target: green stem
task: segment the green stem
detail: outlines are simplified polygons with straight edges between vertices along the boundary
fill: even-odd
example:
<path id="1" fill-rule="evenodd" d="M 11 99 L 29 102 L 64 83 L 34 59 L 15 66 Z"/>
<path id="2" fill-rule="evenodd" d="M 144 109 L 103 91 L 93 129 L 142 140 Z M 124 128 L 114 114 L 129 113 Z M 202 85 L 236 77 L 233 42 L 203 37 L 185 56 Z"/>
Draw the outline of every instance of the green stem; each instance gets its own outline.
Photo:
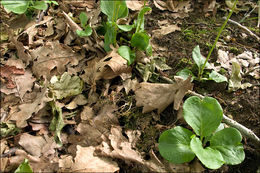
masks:
<path id="1" fill-rule="evenodd" d="M 236 0 L 234 3 L 232 8 L 228 15 L 228 16 L 223 24 L 220 29 L 213 45 L 211 48 L 210 52 L 209 52 L 205 61 L 201 69 L 200 71 L 199 69 L 199 73 L 198 75 L 200 81 L 202 76 L 202 75 L 207 62 L 208 62 L 209 58 L 210 58 L 211 54 L 215 47 L 219 38 L 227 23 L 229 18 L 230 18 L 235 8 L 238 1 L 239 0 Z"/>

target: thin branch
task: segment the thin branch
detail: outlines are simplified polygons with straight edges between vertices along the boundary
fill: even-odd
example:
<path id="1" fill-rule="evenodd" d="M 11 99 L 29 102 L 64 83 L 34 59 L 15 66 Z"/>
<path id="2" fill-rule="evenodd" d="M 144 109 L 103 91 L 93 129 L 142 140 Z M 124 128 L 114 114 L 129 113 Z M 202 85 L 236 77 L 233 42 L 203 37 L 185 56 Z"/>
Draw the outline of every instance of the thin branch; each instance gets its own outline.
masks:
<path id="1" fill-rule="evenodd" d="M 240 131 L 243 136 L 248 138 L 252 140 L 252 142 L 253 142 L 259 146 L 260 146 L 260 139 L 256 136 L 258 135 L 255 135 L 253 131 L 244 126 L 233 120 L 229 118 L 223 114 L 223 122 L 230 126 L 235 128 Z M 192 91 L 188 91 L 189 94 L 195 96 L 200 97 L 198 98 L 203 98 L 205 97 L 197 93 Z M 174 83 L 171 79 L 164 76 L 160 76 L 162 79 L 169 83 Z"/>
<path id="2" fill-rule="evenodd" d="M 260 38 L 250 30 L 246 27 L 237 22 L 230 19 L 228 19 L 229 22 L 236 25 L 246 31 L 252 36 L 256 38 L 259 42 L 260 40 Z M 224 19 L 226 19 L 225 16 Z"/>

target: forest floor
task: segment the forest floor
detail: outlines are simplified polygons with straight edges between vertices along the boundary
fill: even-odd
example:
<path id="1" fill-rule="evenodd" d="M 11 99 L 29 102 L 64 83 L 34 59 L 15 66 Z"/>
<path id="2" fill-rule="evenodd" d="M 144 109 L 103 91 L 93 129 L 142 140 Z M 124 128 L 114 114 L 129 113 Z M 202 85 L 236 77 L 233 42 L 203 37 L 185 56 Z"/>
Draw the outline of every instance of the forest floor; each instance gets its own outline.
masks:
<path id="1" fill-rule="evenodd" d="M 115 48 L 110 52 L 105 52 L 103 48 L 104 37 L 96 32 L 105 20 L 106 16 L 99 9 L 99 1 L 70 1 L 60 0 L 58 6 L 51 5 L 44 15 L 41 21 L 36 22 L 37 12 L 29 18 L 23 14 L 19 15 L 8 13 L 1 7 L 1 113 L 1 172 L 13 172 L 27 158 L 34 172 L 223 172 L 241 172 L 245 173 L 260 172 L 260 147 L 250 139 L 243 137 L 242 143 L 245 151 L 245 160 L 239 165 L 223 165 L 220 169 L 214 170 L 208 169 L 197 159 L 185 164 L 173 164 L 168 162 L 160 155 L 158 147 L 158 140 L 161 133 L 166 130 L 178 126 L 189 127 L 182 117 L 182 102 L 190 96 L 187 91 L 180 102 L 175 108 L 176 100 L 158 107 L 148 108 L 147 102 L 168 102 L 164 90 L 160 90 L 160 84 L 169 82 L 168 78 L 176 83 L 176 73 L 185 68 L 194 71 L 195 64 L 192 58 L 192 51 L 198 44 L 202 55 L 206 57 L 217 36 L 219 29 L 225 21 L 223 17 L 228 16 L 229 8 L 224 1 L 173 1 L 175 9 L 169 6 L 163 6 L 150 0 L 148 4 L 153 10 L 145 15 L 145 29 L 151 37 L 150 41 L 153 51 L 152 57 L 160 62 L 164 68 L 151 69 L 151 57 L 143 57 L 147 61 L 139 60 L 128 67 L 126 61 L 117 54 Z M 260 37 L 258 22 L 258 7 L 256 1 L 250 1 L 240 0 L 237 11 L 232 14 L 231 18 L 247 28 L 257 36 L 255 37 L 237 25 L 229 22 L 220 37 L 209 61 L 217 70 L 222 69 L 222 74 L 227 77 L 228 82 L 217 83 L 212 80 L 192 82 L 194 92 L 217 99 L 221 105 L 225 115 L 251 130 L 260 138 L 260 120 L 259 41 L 256 37 Z M 80 26 L 79 16 L 84 10 L 89 17 L 92 28 L 95 32 L 90 37 L 82 38 L 75 33 L 76 28 Z M 230 80 L 232 72 L 232 61 L 236 61 L 240 65 L 241 85 L 230 92 Z M 137 13 L 143 2 L 133 1 L 127 4 L 129 9 L 129 22 L 137 17 Z M 155 94 L 138 92 L 142 82 L 154 83 L 159 90 Z M 152 87 L 144 91 L 153 91 Z M 59 80 L 62 74 L 64 81 Z M 151 111 L 144 111 L 145 107 Z"/>

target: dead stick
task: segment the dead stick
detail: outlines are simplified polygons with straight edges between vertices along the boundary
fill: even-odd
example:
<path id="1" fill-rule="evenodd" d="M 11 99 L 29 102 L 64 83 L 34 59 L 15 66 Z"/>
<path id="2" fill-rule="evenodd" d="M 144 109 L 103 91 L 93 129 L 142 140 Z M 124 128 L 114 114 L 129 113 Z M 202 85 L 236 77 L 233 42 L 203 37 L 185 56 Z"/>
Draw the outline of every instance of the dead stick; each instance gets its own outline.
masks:
<path id="1" fill-rule="evenodd" d="M 230 126 L 235 128 L 239 130 L 245 138 L 246 137 L 252 139 L 253 142 L 259 146 L 260 146 L 260 139 L 256 136 L 258 135 L 255 135 L 253 131 L 244 126 L 233 120 L 229 118 L 223 114 L 223 122 Z M 194 96 L 196 96 L 200 98 L 204 98 L 205 97 L 195 92 L 189 90 L 188 93 Z M 163 79 L 169 83 L 174 83 L 171 79 L 164 76 L 159 76 Z"/>
<path id="2" fill-rule="evenodd" d="M 250 35 L 254 37 L 259 41 L 260 41 L 260 38 L 250 30 L 246 27 L 237 22 L 230 19 L 227 20 L 233 24 L 237 25 L 238 26 L 249 33 Z M 226 17 L 223 18 L 226 19 Z"/>

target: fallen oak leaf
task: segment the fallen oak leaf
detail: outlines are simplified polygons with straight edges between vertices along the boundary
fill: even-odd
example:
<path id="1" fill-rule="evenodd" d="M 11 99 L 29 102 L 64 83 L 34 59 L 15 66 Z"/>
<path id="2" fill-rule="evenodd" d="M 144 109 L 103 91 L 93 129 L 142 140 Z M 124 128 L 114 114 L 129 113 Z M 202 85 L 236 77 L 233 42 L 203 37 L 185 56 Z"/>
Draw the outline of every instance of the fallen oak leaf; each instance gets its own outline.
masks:
<path id="1" fill-rule="evenodd" d="M 183 98 L 188 91 L 188 90 L 192 90 L 193 86 L 191 82 L 191 76 L 184 80 L 181 78 L 176 78 L 176 83 L 172 84 L 164 84 L 150 83 L 144 82 L 140 83 L 140 87 L 136 91 L 135 89 L 136 99 L 136 106 L 138 107 L 143 106 L 143 113 L 146 113 L 151 111 L 157 109 L 158 114 L 162 112 L 165 108 L 173 102 L 174 102 L 174 109 L 176 110 L 180 109 L 179 108 Z"/>
<path id="2" fill-rule="evenodd" d="M 14 75 L 23 75 L 25 73 L 24 69 L 18 69 L 18 68 L 14 66 L 4 65 L 5 66 L 1 66 L 0 75 L 1 79 L 4 78 L 2 79 L 6 79 L 7 85 L 6 83 L 6 88 L 7 88 L 11 89 L 16 87 L 15 83 L 13 82 L 12 77 Z"/>

